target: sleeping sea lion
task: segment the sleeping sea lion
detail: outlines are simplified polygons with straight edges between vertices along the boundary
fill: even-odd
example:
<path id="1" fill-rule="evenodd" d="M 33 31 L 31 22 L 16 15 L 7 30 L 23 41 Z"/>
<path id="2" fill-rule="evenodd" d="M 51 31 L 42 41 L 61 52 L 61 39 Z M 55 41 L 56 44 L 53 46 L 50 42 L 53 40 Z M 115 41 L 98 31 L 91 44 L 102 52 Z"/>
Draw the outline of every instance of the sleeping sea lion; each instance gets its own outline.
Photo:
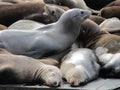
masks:
<path id="1" fill-rule="evenodd" d="M 59 68 L 55 67 L 57 66 L 49 65 L 45 64 L 41 62 L 40 61 L 26 56 L 18 55 L 9 54 L 9 52 L 2 49 L 0 49 L 0 84 L 42 84 L 44 83 L 45 85 L 52 86 L 59 86 L 62 80 L 62 74 Z"/>
<path id="2" fill-rule="evenodd" d="M 94 79 L 98 77 L 100 67 L 98 63 L 96 62 L 98 61 L 96 56 L 95 55 L 92 50 L 85 48 L 80 48 L 82 49 L 77 49 L 72 51 L 66 55 L 63 59 L 63 61 L 60 67 L 60 69 L 62 72 L 63 76 L 71 86 L 77 86 L 81 84 L 85 84 Z"/>
<path id="3" fill-rule="evenodd" d="M 105 7 L 101 9 L 99 14 L 97 15 L 104 17 L 105 18 L 109 18 L 116 17 L 120 19 L 120 12 L 119 14 L 120 10 L 120 6 L 113 6 L 109 7 Z"/>
<path id="4" fill-rule="evenodd" d="M 89 10 L 94 14 L 98 14 L 100 12 L 96 10 L 94 10 L 92 9 L 87 6 L 84 0 L 44 0 L 45 3 L 58 4 L 56 5 L 66 6 L 70 8 L 78 8 L 82 9 Z"/>
<path id="5" fill-rule="evenodd" d="M 116 78 L 120 78 L 120 53 L 114 53 L 116 54 L 108 53 L 108 49 L 103 47 L 98 47 L 98 49 L 97 47 L 95 51 L 97 56 L 98 56 L 99 60 L 100 63 L 102 67 L 101 68 L 100 76 L 105 77 L 109 78 L 107 77 Z"/>
<path id="6" fill-rule="evenodd" d="M 24 30 L 22 29 L 27 30 L 31 30 L 39 28 L 43 26 L 45 26 L 45 24 L 39 23 L 35 21 L 29 20 L 19 20 L 17 21 L 8 27 L 8 29 L 13 29 Z"/>
<path id="7" fill-rule="evenodd" d="M 22 3 L 14 4 L 10 5 L 12 4 L 8 5 L 1 5 L 0 8 L 0 12 L 1 14 L 0 19 L 0 23 L 6 26 L 8 26 L 15 22 L 16 21 L 22 19 L 27 16 L 35 13 L 43 13 L 44 12 L 44 8 L 43 8 L 45 4 L 43 3 L 33 2 L 35 3 L 31 2 L 25 2 L 27 3 Z"/>
<path id="8" fill-rule="evenodd" d="M 58 53 L 63 51 L 64 50 L 68 49 L 74 42 L 77 38 L 79 34 L 80 30 L 80 27 L 84 20 L 85 21 L 91 14 L 92 13 L 88 10 L 84 10 L 76 8 L 75 9 L 71 9 L 65 12 L 56 23 L 49 24 L 39 28 L 35 30 L 28 30 L 30 31 L 22 30 L 13 30 L 11 29 L 0 31 L 0 47 L 6 49 L 12 53 L 15 54 L 17 54 L 29 56 L 35 58 L 40 58 L 50 56 Z"/>

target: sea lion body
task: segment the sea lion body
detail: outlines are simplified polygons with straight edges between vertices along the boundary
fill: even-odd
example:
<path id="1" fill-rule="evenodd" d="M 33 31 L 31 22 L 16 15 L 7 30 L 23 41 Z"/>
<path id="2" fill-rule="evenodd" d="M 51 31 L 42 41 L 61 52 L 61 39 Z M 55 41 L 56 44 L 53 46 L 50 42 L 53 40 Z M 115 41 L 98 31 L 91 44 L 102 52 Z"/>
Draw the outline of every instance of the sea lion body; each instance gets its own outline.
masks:
<path id="1" fill-rule="evenodd" d="M 77 86 L 83 83 L 85 84 L 86 83 L 94 79 L 98 76 L 100 66 L 99 68 L 99 65 L 97 63 L 97 58 L 92 51 L 92 50 L 84 48 L 80 48 L 82 49 L 77 49 L 72 51 L 66 55 L 63 59 L 63 61 L 60 68 L 63 74 L 63 79 L 64 77 L 67 81 L 69 83 L 73 86 Z"/>
<path id="2" fill-rule="evenodd" d="M 80 26 L 85 19 L 86 21 L 86 17 L 87 19 L 91 13 L 91 12 L 87 10 L 76 9 L 72 9 L 67 11 L 66 11 L 56 23 L 53 23 L 39 28 L 35 30 L 28 31 L 22 30 L 5 30 L 0 32 L 0 47 L 6 49 L 11 52 L 15 54 L 20 54 L 29 56 L 35 58 L 41 58 L 47 56 L 54 55 L 54 54 L 62 51 L 70 47 L 74 42 L 79 34 L 80 30 Z M 61 42 L 62 44 L 62 45 L 60 44 Z"/>
<path id="3" fill-rule="evenodd" d="M 62 75 L 60 70 L 56 67 L 51 65 L 48 65 L 43 63 L 38 60 L 28 57 L 19 55 L 19 56 L 17 55 L 9 54 L 5 52 L 6 53 L 2 52 L 4 53 L 0 54 L 0 80 L 1 78 L 0 83 L 3 84 L 42 84 L 44 83 L 49 86 L 58 86 L 60 83 L 62 79 Z"/>
<path id="4" fill-rule="evenodd" d="M 119 14 L 120 10 L 120 7 L 118 6 L 112 6 L 110 7 L 105 7 L 101 9 L 99 15 L 105 18 L 109 18 L 116 17 L 120 19 L 120 12 Z"/>
<path id="5" fill-rule="evenodd" d="M 113 78 L 119 78 L 120 76 L 120 59 L 119 61 L 120 57 L 120 53 L 114 53 L 116 54 L 108 53 L 108 49 L 103 47 L 99 47 L 95 50 L 97 55 L 99 59 L 99 63 L 100 61 L 102 68 L 101 66 L 101 71 L 100 75 L 103 77 L 113 77 L 111 78 L 115 77 Z"/>
<path id="6" fill-rule="evenodd" d="M 87 20 L 82 24 L 81 29 L 81 31 L 78 39 L 80 40 L 78 41 L 82 41 L 84 47 L 92 49 L 96 49 L 98 47 L 104 47 L 108 48 L 108 52 L 110 53 L 114 53 L 119 52 L 120 48 L 119 41 L 120 43 L 120 36 L 108 33 L 107 31 L 102 31 L 98 25 L 92 21 L 91 20 Z M 94 29 L 93 27 L 94 25 Z"/>
<path id="7" fill-rule="evenodd" d="M 0 9 L 0 13 L 2 13 L 0 19 L 0 23 L 6 26 L 8 26 L 15 22 L 16 21 L 22 19 L 27 16 L 35 13 L 43 13 L 44 12 L 44 8 L 43 8 L 45 4 L 43 3 L 33 2 L 35 3 L 31 2 L 25 2 L 27 3 L 22 3 L 14 4 L 10 5 L 12 4 L 8 5 L 4 5 L 0 6 L 1 8 Z"/>

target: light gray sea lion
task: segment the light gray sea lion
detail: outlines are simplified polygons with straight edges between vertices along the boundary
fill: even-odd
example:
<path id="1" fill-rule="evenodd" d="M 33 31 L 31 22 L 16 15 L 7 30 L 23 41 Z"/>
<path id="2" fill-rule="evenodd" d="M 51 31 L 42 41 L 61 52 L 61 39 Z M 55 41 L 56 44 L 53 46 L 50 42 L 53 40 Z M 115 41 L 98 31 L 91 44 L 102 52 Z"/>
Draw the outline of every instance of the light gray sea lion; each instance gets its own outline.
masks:
<path id="1" fill-rule="evenodd" d="M 50 86 L 59 86 L 62 80 L 62 74 L 60 70 L 60 69 L 55 66 L 51 65 L 48 65 L 43 63 L 38 60 L 28 57 L 20 55 L 14 55 L 3 49 L 0 49 L 0 84 L 44 84 Z"/>
<path id="2" fill-rule="evenodd" d="M 56 23 L 54 23 L 41 27 L 36 30 L 31 30 L 27 31 L 23 30 L 6 30 L 0 31 L 0 47 L 6 49 L 14 54 L 18 54 L 25 55 L 35 58 L 40 58 L 45 57 L 56 54 L 65 50 L 71 46 L 77 38 L 79 34 L 80 30 L 80 27 L 84 20 L 86 20 L 91 14 L 91 12 L 87 10 L 78 9 L 76 8 L 77 9 L 72 9 L 65 12 Z"/>
<path id="3" fill-rule="evenodd" d="M 95 50 L 97 57 L 98 55 L 99 61 L 100 63 L 102 67 L 101 66 L 101 71 L 100 75 L 103 77 L 111 77 L 114 78 L 112 77 L 116 78 L 120 78 L 120 53 L 119 52 L 114 54 L 110 53 L 108 53 L 108 49 L 104 47 L 99 47 Z"/>
<path id="4" fill-rule="evenodd" d="M 115 28 L 120 27 L 120 20 L 118 18 L 114 17 L 112 18 L 110 18 L 105 20 L 99 25 L 101 29 L 102 28 Z"/>
<path id="5" fill-rule="evenodd" d="M 96 62 L 98 61 L 96 56 L 95 55 L 92 50 L 85 48 L 80 48 L 82 49 L 77 49 L 72 51 L 66 55 L 63 59 L 63 61 L 60 67 L 61 70 L 63 75 L 63 79 L 64 77 L 70 85 L 73 86 L 77 86 L 81 84 L 85 84 L 94 79 L 98 77 L 100 67 L 98 63 Z"/>

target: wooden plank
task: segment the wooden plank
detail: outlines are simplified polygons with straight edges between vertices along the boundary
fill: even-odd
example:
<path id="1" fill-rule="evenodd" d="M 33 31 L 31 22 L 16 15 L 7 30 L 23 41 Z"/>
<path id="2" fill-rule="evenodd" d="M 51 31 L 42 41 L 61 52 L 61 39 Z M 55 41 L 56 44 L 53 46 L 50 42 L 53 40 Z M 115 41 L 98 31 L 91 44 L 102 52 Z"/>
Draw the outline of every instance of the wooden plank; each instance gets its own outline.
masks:
<path id="1" fill-rule="evenodd" d="M 104 79 L 100 78 L 98 79 L 93 81 L 88 83 L 89 84 L 83 85 L 85 86 L 74 87 L 70 87 L 70 85 L 69 84 L 65 84 L 60 87 L 54 88 L 56 87 L 50 87 L 42 85 L 43 86 L 36 85 L 32 86 L 26 85 L 28 86 L 24 85 L 0 85 L 0 90 L 114 90 L 115 88 L 119 88 L 120 86 L 120 79 Z"/>

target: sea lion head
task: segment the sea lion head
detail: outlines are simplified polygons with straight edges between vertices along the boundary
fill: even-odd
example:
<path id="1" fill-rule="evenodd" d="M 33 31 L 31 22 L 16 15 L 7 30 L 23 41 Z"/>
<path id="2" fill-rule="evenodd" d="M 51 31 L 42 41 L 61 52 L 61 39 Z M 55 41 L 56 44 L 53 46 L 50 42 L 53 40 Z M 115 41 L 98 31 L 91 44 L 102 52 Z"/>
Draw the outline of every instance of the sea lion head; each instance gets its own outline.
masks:
<path id="1" fill-rule="evenodd" d="M 73 8 L 75 9 L 66 10 L 68 11 L 64 12 L 58 21 L 59 22 L 64 23 L 62 24 L 66 23 L 66 27 L 68 24 L 69 26 L 72 25 L 72 26 L 75 25 L 75 26 L 79 25 L 80 26 L 82 22 L 88 18 L 91 14 L 91 11 L 87 10 L 80 9 L 78 8 Z"/>
<path id="2" fill-rule="evenodd" d="M 50 5 L 46 4 L 44 7 L 45 12 L 47 13 L 51 21 L 53 22 L 57 21 L 60 17 L 65 11 L 65 10 L 59 7 L 54 5 Z"/>
<path id="3" fill-rule="evenodd" d="M 76 67 L 71 69 L 67 72 L 65 76 L 67 80 L 68 83 L 72 86 L 77 86 L 81 84 L 85 84 L 87 82 L 88 78 L 88 76 L 85 71 L 83 67 L 82 66 L 78 66 Z"/>
<path id="4" fill-rule="evenodd" d="M 59 86 L 62 80 L 62 73 L 59 68 L 55 67 L 57 66 L 47 65 L 45 68 L 44 66 L 41 72 L 41 76 L 46 85 L 55 87 Z"/>

